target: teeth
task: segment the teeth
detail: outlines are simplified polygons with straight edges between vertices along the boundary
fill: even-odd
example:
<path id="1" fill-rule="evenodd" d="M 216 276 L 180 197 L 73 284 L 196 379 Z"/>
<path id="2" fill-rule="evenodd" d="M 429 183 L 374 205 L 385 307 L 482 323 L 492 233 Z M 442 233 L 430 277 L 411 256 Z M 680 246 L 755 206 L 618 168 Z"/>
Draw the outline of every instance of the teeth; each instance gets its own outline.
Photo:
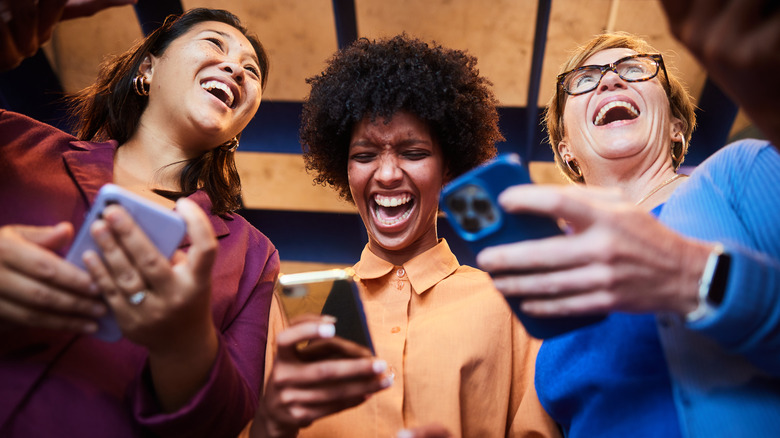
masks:
<path id="1" fill-rule="evenodd" d="M 376 204 L 374 211 L 374 216 L 381 225 L 388 226 L 392 226 L 405 220 L 410 216 L 412 209 L 410 208 L 398 217 L 392 219 L 383 217 L 380 211 L 380 207 L 395 207 L 409 203 L 412 199 L 411 194 L 405 194 L 392 197 L 377 194 L 374 197 Z"/>
<path id="2" fill-rule="evenodd" d="M 406 211 L 400 216 L 396 218 L 392 219 L 386 219 L 381 217 L 378 211 L 378 206 L 375 212 L 375 214 L 377 221 L 386 226 L 391 226 L 403 221 L 408 218 L 411 213 L 411 209 Z"/>
<path id="3" fill-rule="evenodd" d="M 227 99 L 225 103 L 228 107 L 231 107 L 234 99 L 233 93 L 227 85 L 219 81 L 211 80 L 201 84 L 201 87 L 206 90 L 218 89 L 222 91 L 227 95 Z"/>
<path id="4" fill-rule="evenodd" d="M 594 121 L 595 126 L 600 126 L 603 124 L 604 118 L 608 111 L 616 107 L 621 107 L 625 108 L 635 117 L 639 117 L 639 111 L 633 105 L 628 102 L 622 101 L 613 101 L 601 108 Z"/>
<path id="5" fill-rule="evenodd" d="M 411 196 L 409 194 L 405 194 L 399 197 L 393 197 L 385 196 L 377 194 L 375 197 L 375 202 L 379 205 L 385 207 L 396 207 L 407 203 L 411 200 Z"/>

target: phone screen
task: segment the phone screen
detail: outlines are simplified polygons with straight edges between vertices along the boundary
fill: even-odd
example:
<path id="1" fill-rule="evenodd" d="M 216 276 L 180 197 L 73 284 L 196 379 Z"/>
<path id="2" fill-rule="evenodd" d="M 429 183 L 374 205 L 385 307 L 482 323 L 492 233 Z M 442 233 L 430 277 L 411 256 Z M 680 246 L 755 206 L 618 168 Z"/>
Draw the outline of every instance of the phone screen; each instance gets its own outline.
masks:
<path id="1" fill-rule="evenodd" d="M 366 347 L 374 354 L 374 351 L 357 285 L 354 280 L 350 269 L 334 269 L 332 270 L 314 271 L 292 274 L 280 275 L 277 287 L 282 307 L 288 319 L 307 313 L 316 314 L 326 314 L 336 317 L 336 335 Z"/>

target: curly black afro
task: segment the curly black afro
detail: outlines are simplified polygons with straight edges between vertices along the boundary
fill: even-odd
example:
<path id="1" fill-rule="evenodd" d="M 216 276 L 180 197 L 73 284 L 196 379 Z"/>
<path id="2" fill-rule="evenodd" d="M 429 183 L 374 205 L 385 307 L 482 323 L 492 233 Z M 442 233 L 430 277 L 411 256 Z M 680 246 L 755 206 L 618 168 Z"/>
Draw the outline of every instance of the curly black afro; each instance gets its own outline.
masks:
<path id="1" fill-rule="evenodd" d="M 440 144 L 449 176 L 453 178 L 493 157 L 496 152 L 495 143 L 504 140 L 498 127 L 497 101 L 491 89 L 492 83 L 479 75 L 476 58 L 462 51 L 448 49 L 434 43 L 430 45 L 420 40 L 403 34 L 390 39 L 372 40 L 362 38 L 333 56 L 322 74 L 306 79 L 312 88 L 303 105 L 300 139 L 303 147 L 306 170 L 315 173 L 314 183 L 325 185 L 332 185 L 348 201 L 353 202 L 349 189 L 347 170 L 348 152 L 353 126 L 367 117 L 389 119 L 399 111 L 408 111 L 429 124 L 434 137 Z"/>

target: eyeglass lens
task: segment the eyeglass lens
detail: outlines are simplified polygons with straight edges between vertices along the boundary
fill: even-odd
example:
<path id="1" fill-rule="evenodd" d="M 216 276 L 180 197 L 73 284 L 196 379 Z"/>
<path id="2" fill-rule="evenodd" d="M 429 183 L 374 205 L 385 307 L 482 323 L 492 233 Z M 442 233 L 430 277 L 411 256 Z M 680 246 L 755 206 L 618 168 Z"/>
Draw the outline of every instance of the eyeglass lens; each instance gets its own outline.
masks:
<path id="1" fill-rule="evenodd" d="M 609 70 L 609 65 L 603 66 L 587 66 L 569 73 L 565 78 L 563 84 L 566 91 L 572 94 L 580 94 L 591 91 L 597 87 L 602 77 Z M 620 77 L 624 80 L 631 82 L 647 80 L 651 78 L 657 74 L 659 66 L 655 59 L 648 57 L 636 57 L 619 60 L 615 65 L 615 69 Z"/>

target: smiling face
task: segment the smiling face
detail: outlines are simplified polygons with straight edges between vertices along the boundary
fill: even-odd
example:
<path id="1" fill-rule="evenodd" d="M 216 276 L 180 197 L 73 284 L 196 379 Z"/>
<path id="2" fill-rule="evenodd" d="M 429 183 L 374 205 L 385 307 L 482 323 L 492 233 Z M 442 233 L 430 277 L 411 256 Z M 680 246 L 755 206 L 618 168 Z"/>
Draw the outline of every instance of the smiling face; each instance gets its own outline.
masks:
<path id="1" fill-rule="evenodd" d="M 611 71 L 605 74 L 596 90 L 580 95 L 567 97 L 563 114 L 564 137 L 557 147 L 564 160 L 576 159 L 586 181 L 592 181 L 600 173 L 611 170 L 618 163 L 626 163 L 626 167 L 645 169 L 660 161 L 671 160 L 670 150 L 671 142 L 680 130 L 680 121 L 671 115 L 670 105 L 659 75 L 649 81 L 639 82 L 627 82 Z M 637 54 L 633 50 L 625 48 L 614 48 L 598 52 L 584 61 L 584 65 L 599 65 L 608 64 L 627 56 Z"/>
<path id="2" fill-rule="evenodd" d="M 194 156 L 225 142 L 243 130 L 255 114 L 260 104 L 262 92 L 260 70 L 255 52 L 251 44 L 240 31 L 225 23 L 209 21 L 197 24 L 171 43 L 160 57 L 151 56 L 140 68 L 150 84 L 149 102 L 141 120 L 141 125 L 156 125 L 171 133 L 173 142 L 184 145 L 192 145 L 193 150 L 187 152 Z"/>
<path id="3" fill-rule="evenodd" d="M 373 122 L 367 118 L 356 124 L 353 130 L 349 148 L 348 169 L 349 186 L 352 196 L 368 232 L 369 246 L 373 253 L 394 264 L 400 265 L 437 244 L 436 224 L 439 193 L 445 181 L 446 172 L 442 152 L 426 123 L 410 113 L 398 111 L 386 125 L 384 119 L 378 118 Z"/>

